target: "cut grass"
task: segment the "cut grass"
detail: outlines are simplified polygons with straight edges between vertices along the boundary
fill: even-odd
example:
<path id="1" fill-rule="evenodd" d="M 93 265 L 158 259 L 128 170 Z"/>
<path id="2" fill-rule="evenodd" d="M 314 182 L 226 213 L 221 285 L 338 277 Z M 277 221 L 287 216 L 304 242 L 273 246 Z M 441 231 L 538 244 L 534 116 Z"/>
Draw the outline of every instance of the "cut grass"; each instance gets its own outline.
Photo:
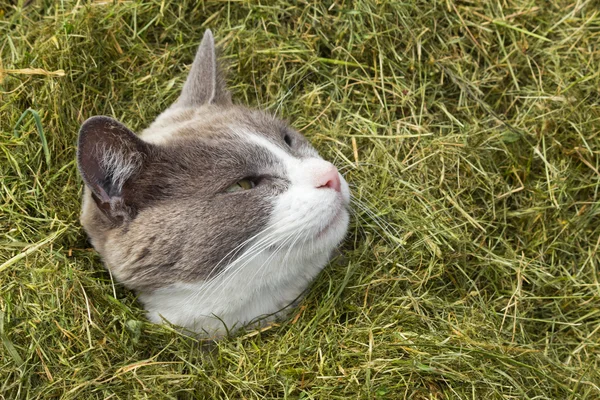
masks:
<path id="1" fill-rule="evenodd" d="M 536 2 L 517 0 L 498 2 L 418 1 L 239 2 L 149 1 L 117 2 L 35 2 L 0 5 L 0 392 L 4 398 L 225 398 L 600 399 L 600 294 L 598 250 L 600 246 L 600 16 L 597 0 Z M 294 317 L 262 332 L 247 332 L 208 348 L 165 327 L 148 324 L 133 294 L 114 284 L 87 242 L 78 222 L 81 185 L 74 160 L 77 127 L 90 115 L 110 114 L 138 131 L 176 98 L 205 27 L 214 30 L 229 71 L 229 84 L 239 102 L 267 109 L 289 119 L 327 158 L 335 161 L 353 187 L 354 219 L 342 253 L 318 279 Z M 40 117 L 42 130 L 31 117 L 19 119 L 28 108 Z"/>

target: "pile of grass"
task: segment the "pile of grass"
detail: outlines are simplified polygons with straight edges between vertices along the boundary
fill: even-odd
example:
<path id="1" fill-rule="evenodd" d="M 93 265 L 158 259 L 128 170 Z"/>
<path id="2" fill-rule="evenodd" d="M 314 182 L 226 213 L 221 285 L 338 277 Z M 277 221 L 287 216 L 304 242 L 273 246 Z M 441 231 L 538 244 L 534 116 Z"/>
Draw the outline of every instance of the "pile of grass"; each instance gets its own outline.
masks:
<path id="1" fill-rule="evenodd" d="M 598 250 L 600 246 L 600 14 L 597 0 L 538 2 L 519 0 L 484 2 L 446 0 L 370 1 L 325 1 L 205 2 L 168 0 L 25 2 L 0 6 L 0 398 L 225 398 L 594 399 L 600 398 L 600 294 Z M 94 114 L 112 115 L 138 131 L 177 97 L 204 28 L 213 28 L 229 71 L 229 83 L 238 102 L 264 108 L 285 117 L 344 171 L 355 195 L 353 222 L 342 252 L 320 276 L 293 318 L 262 332 L 247 332 L 209 348 L 166 327 L 148 324 L 133 294 L 114 284 L 88 243 L 78 221 L 81 186 L 74 159 L 78 125 Z"/>

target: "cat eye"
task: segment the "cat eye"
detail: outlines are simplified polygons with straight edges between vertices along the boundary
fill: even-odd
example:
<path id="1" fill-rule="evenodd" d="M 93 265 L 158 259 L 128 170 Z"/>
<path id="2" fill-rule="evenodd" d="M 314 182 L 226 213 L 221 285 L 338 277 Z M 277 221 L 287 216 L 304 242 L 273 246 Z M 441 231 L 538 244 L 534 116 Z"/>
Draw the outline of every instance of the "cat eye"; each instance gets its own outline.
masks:
<path id="1" fill-rule="evenodd" d="M 284 136 L 284 140 L 286 144 L 290 147 L 292 147 L 292 140 L 290 136 L 291 135 L 285 134 Z"/>
<path id="2" fill-rule="evenodd" d="M 247 190 L 254 188 L 257 184 L 255 182 L 249 179 L 243 179 L 228 187 L 225 191 L 229 193 Z"/>

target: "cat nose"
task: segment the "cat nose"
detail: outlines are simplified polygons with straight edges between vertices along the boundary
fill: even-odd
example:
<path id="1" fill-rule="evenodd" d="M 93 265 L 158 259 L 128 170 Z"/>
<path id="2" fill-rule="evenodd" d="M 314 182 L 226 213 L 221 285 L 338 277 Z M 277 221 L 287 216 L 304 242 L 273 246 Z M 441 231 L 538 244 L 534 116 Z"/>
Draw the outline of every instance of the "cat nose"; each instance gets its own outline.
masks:
<path id="1" fill-rule="evenodd" d="M 329 166 L 318 174 L 315 181 L 315 188 L 329 188 L 333 189 L 338 192 L 341 192 L 341 183 L 338 171 L 336 167 L 328 162 Z"/>

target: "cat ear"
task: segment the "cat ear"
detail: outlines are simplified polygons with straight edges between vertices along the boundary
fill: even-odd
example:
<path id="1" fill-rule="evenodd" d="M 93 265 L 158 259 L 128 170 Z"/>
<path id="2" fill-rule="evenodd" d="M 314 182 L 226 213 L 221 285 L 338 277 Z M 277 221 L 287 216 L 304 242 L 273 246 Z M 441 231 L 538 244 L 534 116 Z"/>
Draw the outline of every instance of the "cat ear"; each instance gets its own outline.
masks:
<path id="1" fill-rule="evenodd" d="M 77 155 L 78 168 L 84 182 L 92 193 L 92 197 L 101 211 L 114 222 L 120 222 L 132 216 L 133 210 L 127 206 L 127 200 L 123 194 L 123 188 L 126 182 L 136 176 L 142 168 L 144 162 L 147 157 L 150 145 L 144 142 L 120 122 L 106 116 L 97 116 L 87 119 L 80 129 L 79 133 Z"/>
<path id="2" fill-rule="evenodd" d="M 206 104 L 211 104 L 226 105 L 231 104 L 231 97 L 229 92 L 226 88 L 225 82 L 219 69 L 215 48 L 214 39 L 211 30 L 206 30 L 202 41 L 198 49 L 189 74 L 183 88 L 181 95 L 175 103 L 173 107 L 187 107 L 200 106 Z"/>

